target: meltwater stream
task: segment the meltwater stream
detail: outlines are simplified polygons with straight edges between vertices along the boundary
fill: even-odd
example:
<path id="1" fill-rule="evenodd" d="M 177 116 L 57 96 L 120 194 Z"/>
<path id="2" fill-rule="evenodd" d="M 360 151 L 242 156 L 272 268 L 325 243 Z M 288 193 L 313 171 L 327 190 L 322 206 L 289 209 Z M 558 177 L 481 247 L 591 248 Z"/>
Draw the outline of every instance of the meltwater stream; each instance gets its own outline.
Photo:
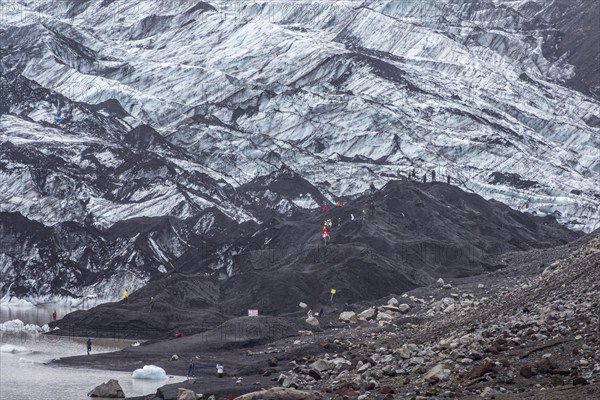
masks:
<path id="1" fill-rule="evenodd" d="M 37 398 L 51 400 L 62 400 L 66 399 L 79 400 L 89 399 L 86 394 L 96 386 L 111 379 L 118 380 L 127 397 L 140 396 L 155 393 L 156 389 L 168 383 L 173 383 L 184 379 L 177 377 L 164 380 L 148 380 L 132 379 L 131 372 L 123 372 L 82 368 L 72 368 L 44 364 L 55 358 L 86 354 L 85 338 L 72 338 L 49 336 L 10 329 L 0 333 L 0 400 L 27 398 Z M 14 309 L 8 310 L 3 305 L 0 314 L 0 322 L 18 319 L 26 324 L 31 323 L 41 326 L 49 321 L 51 312 L 46 309 Z M 121 339 L 93 339 L 93 353 L 116 351 L 134 343 Z M 60 316 L 70 310 L 57 309 Z"/>

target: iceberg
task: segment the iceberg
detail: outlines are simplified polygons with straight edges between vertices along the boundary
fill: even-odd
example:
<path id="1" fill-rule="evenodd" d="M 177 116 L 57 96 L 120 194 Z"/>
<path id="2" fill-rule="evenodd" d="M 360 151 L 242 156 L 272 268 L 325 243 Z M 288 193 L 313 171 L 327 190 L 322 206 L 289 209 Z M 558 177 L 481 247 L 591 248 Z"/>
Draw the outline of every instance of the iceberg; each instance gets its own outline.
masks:
<path id="1" fill-rule="evenodd" d="M 136 369 L 132 374 L 132 378 L 135 379 L 158 380 L 166 380 L 167 378 L 166 372 L 162 368 L 152 365 L 146 365 L 141 369 Z"/>
<path id="2" fill-rule="evenodd" d="M 32 351 L 25 347 L 12 345 L 8 344 L 5 344 L 0 347 L 0 353 L 29 353 Z"/>

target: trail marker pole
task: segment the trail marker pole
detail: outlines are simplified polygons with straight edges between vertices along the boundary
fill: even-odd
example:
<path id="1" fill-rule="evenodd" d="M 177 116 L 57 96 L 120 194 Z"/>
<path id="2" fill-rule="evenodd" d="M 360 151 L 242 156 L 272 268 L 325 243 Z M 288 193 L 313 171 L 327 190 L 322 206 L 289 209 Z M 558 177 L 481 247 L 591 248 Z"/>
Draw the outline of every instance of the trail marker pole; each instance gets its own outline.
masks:
<path id="1" fill-rule="evenodd" d="M 336 294 L 336 289 L 334 289 L 332 288 L 330 292 L 331 293 L 330 302 L 331 303 L 332 303 L 334 294 Z"/>

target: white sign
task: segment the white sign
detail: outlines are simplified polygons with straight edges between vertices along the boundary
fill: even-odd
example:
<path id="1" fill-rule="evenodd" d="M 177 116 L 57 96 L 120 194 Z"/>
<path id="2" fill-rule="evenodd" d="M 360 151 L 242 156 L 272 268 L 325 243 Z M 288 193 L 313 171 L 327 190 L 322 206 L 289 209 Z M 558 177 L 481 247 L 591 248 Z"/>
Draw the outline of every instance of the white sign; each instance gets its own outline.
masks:
<path id="1" fill-rule="evenodd" d="M 248 316 L 258 316 L 258 310 L 256 309 L 248 309 Z"/>

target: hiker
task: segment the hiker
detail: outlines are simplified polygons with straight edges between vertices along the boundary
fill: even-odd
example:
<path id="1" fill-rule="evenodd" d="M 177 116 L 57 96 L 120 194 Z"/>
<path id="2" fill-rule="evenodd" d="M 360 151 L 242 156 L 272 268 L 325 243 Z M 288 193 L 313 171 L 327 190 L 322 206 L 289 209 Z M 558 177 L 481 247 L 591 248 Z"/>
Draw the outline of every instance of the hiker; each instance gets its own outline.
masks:
<path id="1" fill-rule="evenodd" d="M 154 305 L 154 297 L 152 296 L 149 301 L 150 307 L 150 309 L 153 309 Z"/>
<path id="2" fill-rule="evenodd" d="M 373 180 L 370 184 L 370 188 L 372 195 L 376 190 Z"/>
<path id="3" fill-rule="evenodd" d="M 217 373 L 219 378 L 223 378 L 224 370 L 224 366 L 222 364 L 218 364 L 216 365 Z"/>
<path id="4" fill-rule="evenodd" d="M 182 334 L 181 330 L 177 330 L 179 331 L 175 334 L 175 338 L 181 338 Z"/>
<path id="5" fill-rule="evenodd" d="M 324 204 L 321 206 L 321 210 L 323 211 L 326 211 L 327 209 L 326 204 Z"/>
<path id="6" fill-rule="evenodd" d="M 53 309 L 52 316 L 53 321 L 56 321 L 57 317 L 57 312 L 58 311 L 54 310 Z"/>
<path id="7" fill-rule="evenodd" d="M 436 173 L 435 170 L 432 170 L 431 172 L 432 178 L 432 182 L 434 182 L 436 177 Z"/>
<path id="8" fill-rule="evenodd" d="M 87 355 L 90 355 L 92 348 L 92 343 L 91 338 L 88 338 L 86 343 L 87 351 Z"/>
<path id="9" fill-rule="evenodd" d="M 341 206 L 341 202 L 339 201 L 338 200 L 335 204 L 336 208 L 337 207 Z"/>
<path id="10" fill-rule="evenodd" d="M 374 215 L 375 207 L 375 205 L 373 201 L 371 201 L 369 206 L 371 215 L 372 216 Z"/>
<path id="11" fill-rule="evenodd" d="M 128 302 L 128 290 L 126 289 L 123 294 L 123 300 L 126 302 Z"/>
<path id="12" fill-rule="evenodd" d="M 412 177 L 415 181 L 417 179 L 416 176 L 416 172 L 414 168 L 412 170 Z"/>
<path id="13" fill-rule="evenodd" d="M 451 178 L 449 174 L 447 176 L 447 183 L 449 186 L 451 182 Z"/>
<path id="14" fill-rule="evenodd" d="M 326 225 L 325 224 L 322 230 L 322 235 L 324 239 L 325 243 L 325 245 L 328 245 L 329 243 L 330 238 L 328 230 Z"/>
<path id="15" fill-rule="evenodd" d="M 422 179 L 423 183 L 426 183 L 426 178 L 427 180 L 426 173 L 424 173 Z"/>
<path id="16" fill-rule="evenodd" d="M 396 172 L 397 172 L 397 178 L 400 179 L 401 177 L 401 170 L 398 168 Z"/>
<path id="17" fill-rule="evenodd" d="M 195 376 L 195 362 L 193 358 L 192 359 L 191 357 L 190 362 L 187 375 L 188 378 L 194 376 Z"/>

